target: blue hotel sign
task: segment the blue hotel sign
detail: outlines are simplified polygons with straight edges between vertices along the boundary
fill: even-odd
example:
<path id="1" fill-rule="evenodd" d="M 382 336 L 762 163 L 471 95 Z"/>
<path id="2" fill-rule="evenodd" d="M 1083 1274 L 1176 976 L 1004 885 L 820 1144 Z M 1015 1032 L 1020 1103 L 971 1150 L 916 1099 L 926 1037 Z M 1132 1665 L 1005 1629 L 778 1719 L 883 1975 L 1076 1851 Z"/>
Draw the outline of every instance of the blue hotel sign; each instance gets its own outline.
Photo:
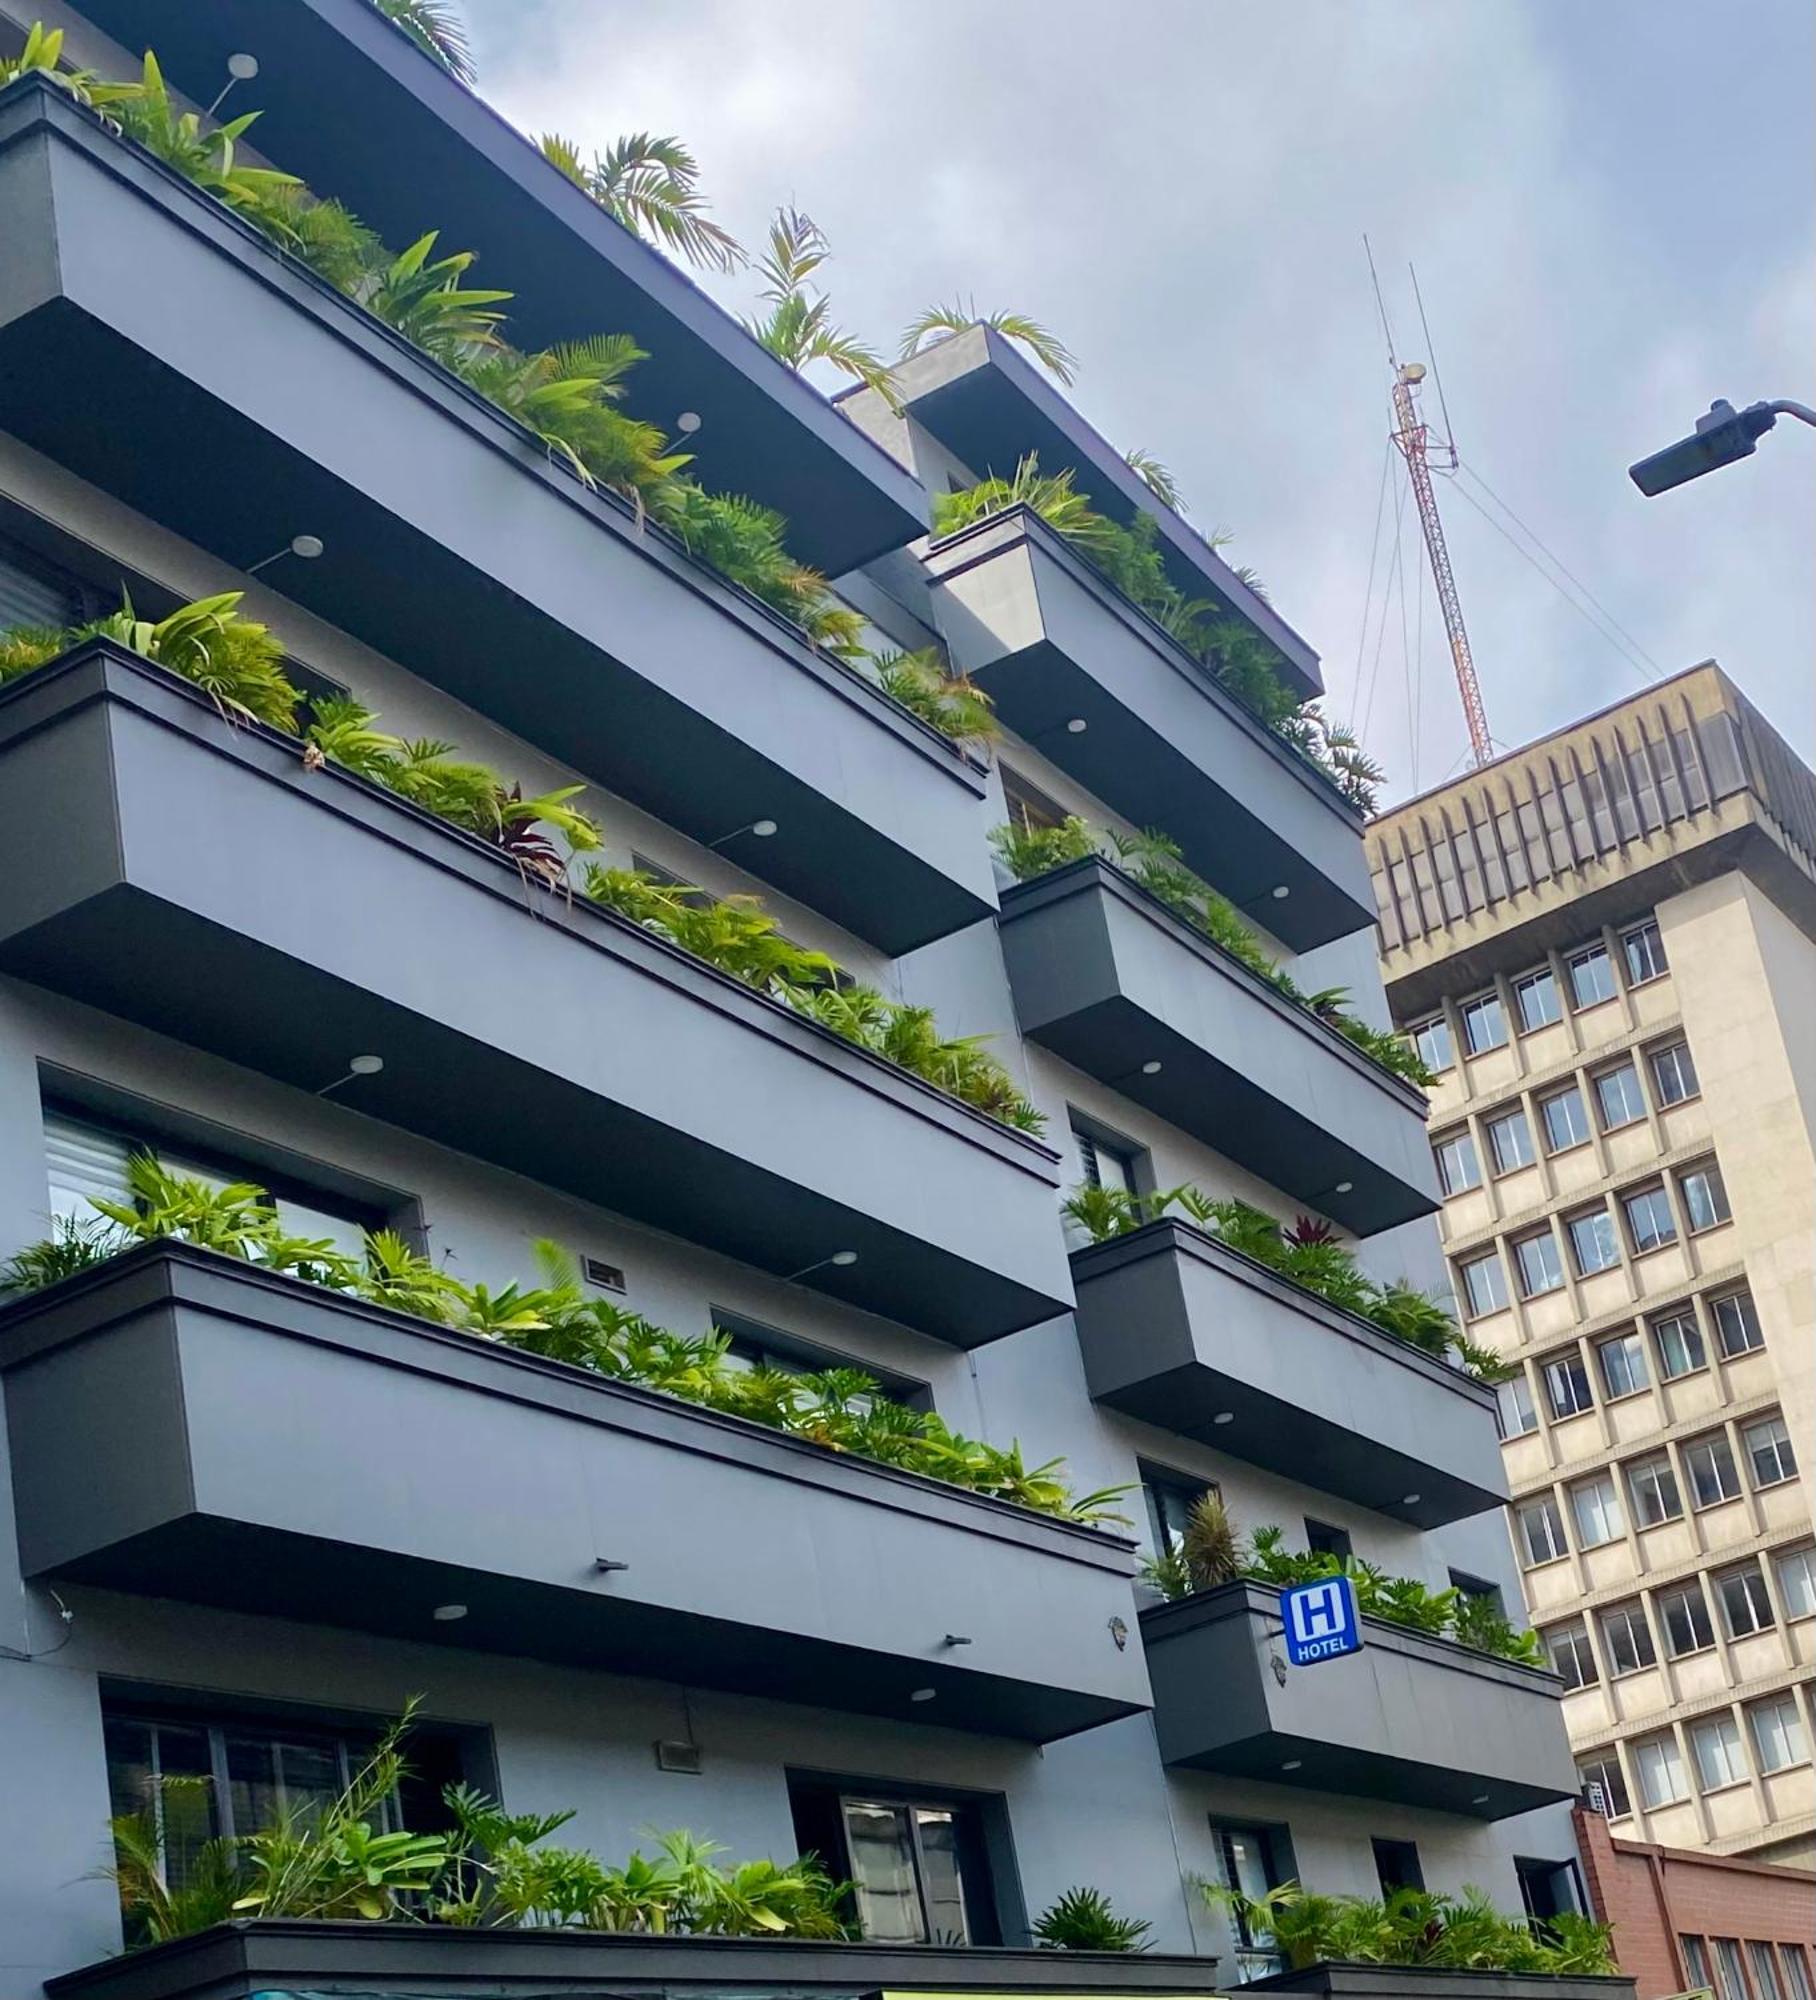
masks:
<path id="1" fill-rule="evenodd" d="M 1287 1587 L 1280 1594 L 1288 1662 L 1295 1666 L 1305 1666 L 1359 1651 L 1363 1643 L 1353 1586 L 1348 1576 L 1338 1576 Z"/>

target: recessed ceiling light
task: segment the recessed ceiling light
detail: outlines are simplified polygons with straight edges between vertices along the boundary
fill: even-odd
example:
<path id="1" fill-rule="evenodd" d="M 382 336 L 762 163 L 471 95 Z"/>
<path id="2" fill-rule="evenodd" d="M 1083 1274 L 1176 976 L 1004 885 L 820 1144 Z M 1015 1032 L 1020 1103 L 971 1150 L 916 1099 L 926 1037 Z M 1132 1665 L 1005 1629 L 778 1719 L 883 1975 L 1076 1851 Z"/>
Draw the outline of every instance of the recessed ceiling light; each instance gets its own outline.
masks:
<path id="1" fill-rule="evenodd" d="M 937 1690 L 931 1687 L 923 1687 L 912 1691 L 910 1698 L 912 1702 L 919 1703 L 927 1702 L 936 1698 Z"/>
<path id="2" fill-rule="evenodd" d="M 1419 1504 L 1422 1496 L 1417 1491 L 1403 1496 L 1401 1504 L 1409 1507 Z"/>
<path id="3" fill-rule="evenodd" d="M 434 1607 L 432 1614 L 433 1619 L 438 1622 L 455 1622 L 465 1618 L 468 1614 L 468 1607 L 463 1603 L 446 1603 Z"/>
<path id="4" fill-rule="evenodd" d="M 1291 887 L 1286 884 L 1279 884 L 1272 889 L 1271 893 L 1273 900 L 1285 900 L 1291 895 Z"/>
<path id="5" fill-rule="evenodd" d="M 1490 1794 L 1484 1793 L 1472 1796 L 1471 1803 L 1475 1805 L 1483 1805 L 1489 1803 L 1490 1799 Z"/>
<path id="6" fill-rule="evenodd" d="M 1225 1410 L 1215 1413 L 1212 1421 L 1217 1425 L 1225 1425 L 1234 1421 L 1234 1412 Z"/>
<path id="7" fill-rule="evenodd" d="M 1354 1191 L 1354 1181 L 1345 1180 L 1335 1184 L 1334 1192 L 1340 1195 L 1348 1195 Z"/>
<path id="8" fill-rule="evenodd" d="M 1066 723 L 1065 728 L 1068 733 L 1077 734 L 1084 733 L 1088 726 L 1086 719 L 1079 717 L 1072 717 Z"/>
<path id="9" fill-rule="evenodd" d="M 1151 1076 L 1159 1073 L 1163 1067 L 1162 1061 L 1158 1059 L 1152 1059 L 1141 1064 L 1141 1074 Z"/>
<path id="10" fill-rule="evenodd" d="M 1303 1760 L 1293 1759 L 1284 1762 L 1281 1766 L 1282 1771 L 1291 1772 L 1301 1769 Z"/>

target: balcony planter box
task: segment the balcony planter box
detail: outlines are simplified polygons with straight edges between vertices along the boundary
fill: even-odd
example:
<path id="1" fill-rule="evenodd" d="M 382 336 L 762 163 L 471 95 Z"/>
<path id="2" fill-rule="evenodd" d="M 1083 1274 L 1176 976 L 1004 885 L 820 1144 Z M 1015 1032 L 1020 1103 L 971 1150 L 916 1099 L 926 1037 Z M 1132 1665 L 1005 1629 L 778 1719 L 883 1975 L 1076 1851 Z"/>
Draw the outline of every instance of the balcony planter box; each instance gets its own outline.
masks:
<path id="1" fill-rule="evenodd" d="M 589 491 L 524 429 L 234 216 L 48 84 L 25 78 L 0 95 L 0 211 L 7 215 L 6 258 L 0 262 L 0 427 L 238 569 L 285 547 L 301 527 L 325 540 L 321 560 L 287 562 L 269 578 L 299 603 L 670 824 L 706 842 L 773 818 L 776 836 L 729 850 L 772 882 L 893 955 L 988 916 L 995 904 L 981 828 L 984 773 L 974 761 L 605 491 Z"/>
<path id="2" fill-rule="evenodd" d="M 1501 1506 L 1507 1495 L 1492 1392 L 1459 1371 L 1309 1292 L 1189 1223 L 1165 1219 L 1072 1253 L 1077 1326 L 1090 1392 L 1097 1401 L 1290 1478 L 1311 1478 L 1319 1488 L 1424 1530 Z"/>
<path id="3" fill-rule="evenodd" d="M 1215 1995 L 1215 1957 L 745 1938 L 662 1937 L 555 1930 L 482 1931 L 390 1924 L 268 1919 L 230 1922 L 178 1941 L 98 1962 L 44 1982 L 53 2000 L 252 2000 L 255 1995 L 349 1991 L 364 1995 L 467 1996 L 480 1992 L 526 1996 L 630 1992 L 646 1998 L 653 1993 L 862 1996 L 901 1992 L 1053 1995 Z"/>
<path id="4" fill-rule="evenodd" d="M 1286 1665 L 1277 1592 L 1241 1581 L 1141 1612 L 1160 1751 L 1164 1763 L 1488 1820 L 1500 1819 L 1574 1797 L 1579 1784 L 1561 1718 L 1559 1677 L 1368 1617 L 1362 1651 L 1302 1668 Z"/>
<path id="5" fill-rule="evenodd" d="M 1000 924 L 1006 965 L 1023 1033 L 1301 1201 L 1363 1236 L 1429 1214 L 1438 1204 L 1423 1091 L 1384 1069 L 1305 1007 L 1295 1003 L 1108 862 L 1091 857 L 1004 891 Z"/>
<path id="6" fill-rule="evenodd" d="M 0 1310 L 0 1360 L 23 1572 L 337 1627 L 1045 1742 L 1146 1707 L 1140 1650 L 1118 1648 L 1110 1625 L 1129 1606 L 1129 1542 L 816 1445 L 649 1390 L 518 1352 L 187 1245 L 147 1244 Z M 472 1469 L 484 1466 L 506 1480 L 509 1506 Z M 450 1602 L 468 1608 L 456 1623 L 431 1615 Z"/>
<path id="7" fill-rule="evenodd" d="M 1503 1971 L 1391 1966 L 1371 1963 L 1327 1962 L 1247 1981 L 1249 1989 L 1314 1997 L 1318 2000 L 1632 2000 L 1636 1982 L 1623 1976 L 1549 1975 Z"/>
<path id="8" fill-rule="evenodd" d="M 1055 1154 L 595 905 L 531 887 L 500 852 L 342 770 L 306 770 L 297 741 L 258 727 L 232 727 L 189 685 L 105 643 L 92 643 L 0 692 L 0 969 L 309 1090 L 345 1076 L 351 1052 L 378 1052 L 387 1065 L 342 1100 L 387 1121 L 776 1273 L 793 1273 L 851 1303 L 967 1346 L 1055 1316 L 1071 1299 L 1053 1208 Z M 859 1254 L 848 1268 L 823 1261 L 845 1247 Z"/>
<path id="9" fill-rule="evenodd" d="M 1037 515 L 1018 507 L 932 544 L 925 559 L 937 617 L 954 659 L 991 695 L 1007 725 L 1134 824 L 1161 828 L 1180 844 L 1187 862 L 1298 952 L 1372 925 L 1374 912 L 1359 814 L 1326 777 L 1225 691 L 1212 674 L 1119 592 Z"/>

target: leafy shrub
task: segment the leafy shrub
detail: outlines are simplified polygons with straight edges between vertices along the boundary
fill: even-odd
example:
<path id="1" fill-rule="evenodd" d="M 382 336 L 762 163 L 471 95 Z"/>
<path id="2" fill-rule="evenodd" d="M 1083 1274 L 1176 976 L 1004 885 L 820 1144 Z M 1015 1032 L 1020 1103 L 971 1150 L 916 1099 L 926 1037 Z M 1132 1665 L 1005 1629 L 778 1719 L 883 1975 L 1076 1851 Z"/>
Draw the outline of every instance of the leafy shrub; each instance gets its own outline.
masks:
<path id="1" fill-rule="evenodd" d="M 1093 1887 L 1075 1887 L 1063 1893 L 1036 1918 L 1031 1928 L 1037 1944 L 1043 1948 L 1131 1953 L 1148 1949 L 1153 1925 L 1147 1920 L 1117 1916 L 1108 1896 Z"/>

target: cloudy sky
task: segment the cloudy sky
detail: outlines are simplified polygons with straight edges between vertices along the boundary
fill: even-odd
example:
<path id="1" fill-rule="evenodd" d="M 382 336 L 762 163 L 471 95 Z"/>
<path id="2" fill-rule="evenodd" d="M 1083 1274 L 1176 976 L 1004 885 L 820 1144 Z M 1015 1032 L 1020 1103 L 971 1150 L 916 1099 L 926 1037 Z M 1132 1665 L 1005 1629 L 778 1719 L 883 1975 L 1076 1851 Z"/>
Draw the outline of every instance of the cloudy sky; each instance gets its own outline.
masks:
<path id="1" fill-rule="evenodd" d="M 1405 272 L 1416 264 L 1465 473 L 1439 490 L 1492 730 L 1508 746 L 1637 689 L 1648 675 L 1718 656 L 1806 757 L 1816 761 L 1812 554 L 1816 547 L 1816 434 L 1782 420 L 1754 460 L 1654 502 L 1636 496 L 1624 466 L 1679 434 L 1714 397 L 1816 399 L 1811 8 L 1797 0 L 1340 0 L 466 0 L 485 95 L 527 130 L 559 129 L 591 148 L 631 128 L 680 133 L 697 152 L 718 218 L 753 243 L 779 201 L 810 211 L 835 246 L 827 281 L 842 322 L 882 346 L 925 304 L 962 296 L 1035 314 L 1080 356 L 1079 406 L 1118 446 L 1145 446 L 1172 467 L 1199 525 L 1222 527 L 1323 657 L 1335 715 L 1356 717 L 1400 796 L 1459 769 L 1468 743 L 1409 503 L 1399 522 L 1407 588 L 1387 593 L 1404 472 L 1392 465 L 1377 546 L 1390 382 L 1361 239 L 1371 236 L 1403 357 L 1427 358 Z M 1625 654 L 1517 553 L 1502 500 L 1625 630 Z M 750 279 L 708 281 L 728 306 L 747 302 Z"/>

